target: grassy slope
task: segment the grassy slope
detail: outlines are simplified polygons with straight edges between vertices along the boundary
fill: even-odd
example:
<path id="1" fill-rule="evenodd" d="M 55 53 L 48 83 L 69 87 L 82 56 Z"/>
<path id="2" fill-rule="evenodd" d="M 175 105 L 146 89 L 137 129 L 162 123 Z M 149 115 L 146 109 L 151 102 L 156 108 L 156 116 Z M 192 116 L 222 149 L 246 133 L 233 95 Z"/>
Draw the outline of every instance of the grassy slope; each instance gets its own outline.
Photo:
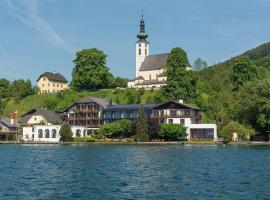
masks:
<path id="1" fill-rule="evenodd" d="M 63 110 L 82 97 L 87 96 L 93 96 L 108 99 L 110 99 L 119 104 L 128 104 L 128 95 L 133 92 L 136 93 L 135 90 L 123 90 L 106 89 L 93 92 L 66 92 L 58 94 L 45 94 L 35 95 L 29 96 L 21 100 L 17 101 L 13 99 L 9 101 L 4 111 L 4 116 L 10 117 L 11 113 L 18 110 L 18 115 L 19 117 L 26 112 L 27 112 L 34 108 L 45 108 L 54 110 L 59 111 Z M 140 103 L 147 103 L 155 93 L 155 91 L 151 92 L 152 91 L 144 91 L 144 92 L 140 99 Z"/>

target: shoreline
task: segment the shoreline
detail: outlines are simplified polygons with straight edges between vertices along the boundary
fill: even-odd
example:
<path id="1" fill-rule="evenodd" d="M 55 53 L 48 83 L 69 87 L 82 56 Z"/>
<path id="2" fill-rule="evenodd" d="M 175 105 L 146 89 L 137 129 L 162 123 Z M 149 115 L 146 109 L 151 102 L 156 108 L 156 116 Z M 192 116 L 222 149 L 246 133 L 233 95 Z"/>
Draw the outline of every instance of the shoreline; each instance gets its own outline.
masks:
<path id="1" fill-rule="evenodd" d="M 52 142 L 24 142 L 6 141 L 2 141 L 1 140 L 0 145 L 4 144 L 15 145 L 92 145 L 105 145 L 103 144 L 110 145 L 184 145 L 192 145 L 197 146 L 195 145 L 210 146 L 250 146 L 270 146 L 270 142 L 238 142 L 225 144 L 221 142 L 207 141 L 194 141 L 186 142 L 188 141 L 179 142 L 175 141 L 175 142 L 148 142 L 56 142 L 58 143 Z"/>

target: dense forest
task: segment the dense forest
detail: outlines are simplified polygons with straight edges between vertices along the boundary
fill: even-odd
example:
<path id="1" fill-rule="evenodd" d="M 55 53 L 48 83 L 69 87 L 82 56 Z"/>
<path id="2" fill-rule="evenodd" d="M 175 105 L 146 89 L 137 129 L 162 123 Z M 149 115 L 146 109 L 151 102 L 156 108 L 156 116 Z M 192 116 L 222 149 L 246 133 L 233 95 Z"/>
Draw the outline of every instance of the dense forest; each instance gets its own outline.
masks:
<path id="1" fill-rule="evenodd" d="M 217 123 L 220 136 L 224 136 L 228 130 L 239 130 L 250 135 L 255 134 L 267 134 L 270 128 L 270 43 L 266 43 L 258 47 L 226 61 L 206 68 L 206 62 L 198 60 L 196 62 L 197 66 L 195 71 L 188 71 L 184 70 L 189 64 L 188 57 L 183 49 L 179 48 L 173 48 L 167 62 L 166 71 L 168 79 L 167 85 L 160 90 L 155 90 L 145 91 L 141 89 L 129 89 L 125 88 L 128 79 L 113 76 L 106 64 L 106 54 L 99 50 L 93 48 L 77 52 L 72 75 L 72 79 L 70 89 L 57 94 L 37 94 L 38 89 L 32 86 L 30 81 L 19 80 L 9 81 L 4 78 L 0 79 L 0 115 L 9 117 L 13 111 L 18 111 L 19 118 L 24 113 L 34 108 L 46 108 L 54 110 L 61 111 L 80 98 L 89 95 L 110 99 L 117 103 L 125 104 L 128 103 L 160 103 L 171 100 L 183 99 L 185 102 L 196 105 L 204 110 L 203 122 L 212 122 Z M 203 67 L 199 67 L 200 61 Z M 246 137 L 245 133 L 242 137 Z"/>

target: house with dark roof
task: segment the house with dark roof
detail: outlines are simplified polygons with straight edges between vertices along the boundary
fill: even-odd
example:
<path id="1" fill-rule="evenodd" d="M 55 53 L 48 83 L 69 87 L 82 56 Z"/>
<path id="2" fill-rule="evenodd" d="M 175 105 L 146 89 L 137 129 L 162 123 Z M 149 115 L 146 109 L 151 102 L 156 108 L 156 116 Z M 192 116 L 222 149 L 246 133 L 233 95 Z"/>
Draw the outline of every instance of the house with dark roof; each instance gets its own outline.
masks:
<path id="1" fill-rule="evenodd" d="M 51 124 L 57 121 L 61 121 L 60 115 L 57 113 L 53 111 L 45 109 L 32 109 L 32 110 L 24 114 L 18 122 L 19 123 L 23 125 L 28 125 L 45 124 Z"/>
<path id="2" fill-rule="evenodd" d="M 87 96 L 80 99 L 74 103 L 69 107 L 65 110 L 66 120 L 71 127 L 75 137 L 89 136 L 90 135 L 95 133 L 100 127 L 103 123 L 103 110 L 107 108 L 107 107 L 111 105 L 116 105 L 111 101 L 109 101 L 105 99 L 94 97 Z"/>
<path id="3" fill-rule="evenodd" d="M 129 81 L 128 83 L 128 87 L 131 88 L 157 89 L 166 84 L 167 77 L 166 76 L 165 71 L 164 69 L 168 59 L 169 53 L 158 54 L 154 55 L 150 55 L 149 46 L 149 42 L 147 41 L 148 35 L 145 31 L 145 22 L 143 16 L 142 17 L 140 23 L 140 31 L 137 35 L 138 40 L 136 43 L 136 78 Z M 191 69 L 189 65 L 186 70 Z"/>
<path id="4" fill-rule="evenodd" d="M 56 93 L 64 90 L 68 88 L 68 84 L 67 86 L 68 81 L 66 79 L 62 74 L 54 72 L 45 72 L 38 77 L 37 81 L 37 85 L 39 89 L 39 93 Z"/>
<path id="5" fill-rule="evenodd" d="M 0 133 L 4 133 L 17 132 L 19 127 L 19 124 L 15 122 L 14 123 L 14 119 L 10 119 L 5 117 L 1 117 L 0 120 Z"/>

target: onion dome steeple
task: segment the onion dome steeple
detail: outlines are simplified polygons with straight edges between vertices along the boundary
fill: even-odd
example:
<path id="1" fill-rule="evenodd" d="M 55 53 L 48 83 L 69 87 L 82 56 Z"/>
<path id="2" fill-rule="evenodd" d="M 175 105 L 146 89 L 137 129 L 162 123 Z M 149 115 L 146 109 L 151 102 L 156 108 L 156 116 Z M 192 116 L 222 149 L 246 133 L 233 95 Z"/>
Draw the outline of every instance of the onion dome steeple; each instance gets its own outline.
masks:
<path id="1" fill-rule="evenodd" d="M 145 31 L 145 24 L 143 15 L 142 13 L 142 17 L 140 21 L 140 31 L 137 35 L 137 37 L 139 40 L 139 41 L 143 40 L 146 41 L 146 39 L 148 36 L 148 35 Z"/>

